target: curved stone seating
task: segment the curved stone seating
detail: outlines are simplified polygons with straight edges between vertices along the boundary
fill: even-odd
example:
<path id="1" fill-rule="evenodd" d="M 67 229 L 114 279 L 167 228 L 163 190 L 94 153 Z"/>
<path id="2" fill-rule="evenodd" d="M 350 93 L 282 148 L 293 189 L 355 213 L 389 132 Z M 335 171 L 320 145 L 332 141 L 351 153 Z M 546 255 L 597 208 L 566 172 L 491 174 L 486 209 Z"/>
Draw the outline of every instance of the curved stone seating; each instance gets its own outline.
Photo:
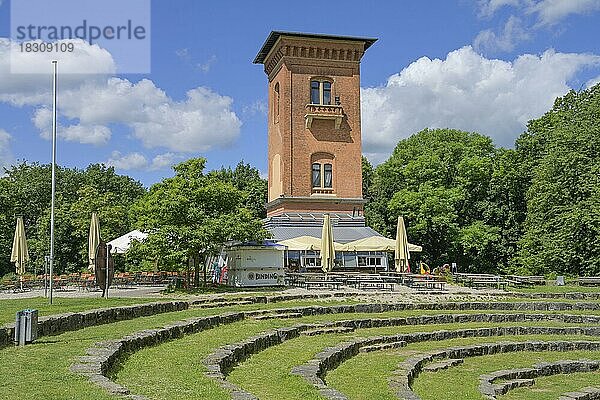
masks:
<path id="1" fill-rule="evenodd" d="M 566 360 L 549 363 L 539 363 L 530 368 L 523 368 L 497 371 L 480 376 L 480 381 L 479 390 L 487 399 L 496 399 L 497 396 L 505 394 L 514 388 L 533 384 L 533 380 L 541 376 L 550 376 L 560 374 L 569 374 L 579 372 L 592 372 L 600 369 L 600 360 L 578 360 L 576 361 Z M 502 380 L 504 382 L 496 383 L 494 382 Z"/>
<path id="2" fill-rule="evenodd" d="M 304 365 L 295 367 L 291 373 L 301 376 L 319 390 L 322 396 L 332 399 L 338 399 L 341 394 L 325 384 L 325 376 L 329 370 L 335 369 L 341 363 L 357 355 L 362 347 L 384 342 L 404 341 L 411 343 L 446 340 L 457 338 L 472 337 L 538 335 L 570 335 L 585 334 L 579 330 L 589 328 L 557 328 L 535 327 L 497 327 L 448 331 L 421 332 L 389 336 L 365 338 L 358 339 L 325 349 Z M 409 386 L 423 368 L 425 364 L 435 360 L 448 359 L 457 359 L 482 355 L 518 351 L 547 351 L 600 350 L 600 342 L 590 342 L 586 341 L 570 342 L 512 342 L 453 348 L 410 358 L 400 365 L 399 371 L 395 374 L 390 383 L 400 399 L 419 399 Z M 594 328 L 587 332 L 593 336 L 598 336 L 598 331 Z"/>
<path id="3" fill-rule="evenodd" d="M 560 396 L 558 400 L 600 400 L 600 388 L 588 387 L 582 389 L 577 392 L 572 392 L 566 393 Z"/>
<path id="4" fill-rule="evenodd" d="M 55 315 L 46 317 L 40 317 L 38 325 L 38 336 L 56 335 L 71 331 L 93 326 L 158 314 L 185 310 L 191 307 L 220 307 L 224 305 L 272 303 L 297 300 L 353 297 L 357 294 L 335 293 L 260 296 L 233 298 L 217 298 L 188 301 L 179 301 L 148 303 L 139 305 L 118 307 Z M 600 303 L 536 302 L 480 302 L 418 303 L 374 303 L 330 306 L 309 306 L 256 311 L 248 312 L 247 316 L 254 316 L 274 314 L 292 314 L 291 318 L 301 316 L 346 313 L 380 313 L 393 311 L 426 310 L 442 310 L 455 311 L 464 310 L 545 311 L 600 310 Z M 11 345 L 14 335 L 14 323 L 0 327 L 0 348 Z M 598 323 L 598 316 L 578 316 L 572 315 L 569 320 L 560 321 L 568 323 Z M 548 320 L 555 319 L 555 316 L 547 316 Z"/>
<path id="5" fill-rule="evenodd" d="M 242 342 L 226 346 L 220 349 L 207 358 L 208 376 L 219 381 L 223 387 L 230 391 L 235 398 L 250 399 L 250 395 L 226 381 L 225 377 L 232 368 L 250 355 L 294 337 L 306 331 L 323 329 L 321 333 L 328 333 L 327 328 L 344 327 L 348 330 L 391 326 L 437 324 L 468 322 L 491 322 L 558 321 L 574 323 L 600 323 L 600 316 L 591 316 L 560 314 L 498 314 L 483 313 L 479 314 L 446 314 L 374 319 L 369 318 L 344 320 L 319 324 L 300 324 L 290 328 L 282 328 L 250 338 Z M 71 371 L 85 375 L 93 382 L 116 394 L 127 395 L 129 391 L 105 377 L 118 362 L 122 362 L 132 352 L 189 334 L 258 315 L 265 315 L 269 313 L 297 313 L 308 315 L 367 312 L 377 313 L 405 307 L 407 304 L 355 304 L 357 305 L 292 307 L 285 309 L 238 312 L 206 317 L 189 319 L 171 324 L 161 329 L 147 330 L 116 340 L 97 343 L 95 347 L 87 350 L 88 355 L 80 358 L 79 362 L 71 366 Z M 537 334 L 567 334 L 600 335 L 600 327 L 576 327 L 564 328 L 542 327 L 499 327 L 493 328 L 467 329 L 456 331 L 443 331 L 409 334 L 363 339 L 358 347 L 352 349 L 352 356 L 356 355 L 361 347 L 397 342 L 415 342 L 425 340 L 443 340 L 448 338 L 461 337 Z M 330 369 L 350 357 L 334 354 L 337 364 L 328 359 L 326 363 L 329 367 L 318 371 L 323 375 Z M 525 307 L 530 303 L 509 303 L 511 309 Z M 429 304 L 411 305 L 409 309 L 418 310 L 422 306 L 428 309 Z M 448 303 L 455 307 L 469 307 L 464 303 Z M 497 306 L 498 303 L 482 303 Z M 326 386 L 322 390 L 330 391 Z"/>

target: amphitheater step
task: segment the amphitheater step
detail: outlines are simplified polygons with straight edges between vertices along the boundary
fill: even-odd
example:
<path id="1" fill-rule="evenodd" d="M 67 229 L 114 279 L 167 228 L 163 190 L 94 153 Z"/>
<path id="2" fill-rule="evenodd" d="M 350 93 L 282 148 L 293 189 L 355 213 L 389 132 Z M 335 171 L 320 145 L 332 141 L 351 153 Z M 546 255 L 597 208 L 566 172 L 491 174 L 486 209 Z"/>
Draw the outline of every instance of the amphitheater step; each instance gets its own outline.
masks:
<path id="1" fill-rule="evenodd" d="M 588 387 L 584 388 L 577 392 L 572 392 L 566 393 L 560 396 L 558 400 L 596 400 L 600 399 L 600 388 Z"/>
<path id="2" fill-rule="evenodd" d="M 446 359 L 448 360 L 439 361 L 441 362 L 432 363 L 423 368 L 423 371 L 428 372 L 436 372 L 436 371 L 448 369 L 450 367 L 458 365 L 463 363 L 464 359 Z"/>
<path id="3" fill-rule="evenodd" d="M 333 327 L 331 328 L 322 328 L 310 330 L 308 330 L 301 332 L 302 335 L 311 336 L 321 335 L 324 334 L 347 333 L 353 332 L 355 329 L 351 327 Z"/>
<path id="4" fill-rule="evenodd" d="M 505 381 L 504 382 L 493 385 L 496 395 L 503 395 L 507 393 L 507 392 L 516 388 L 535 385 L 533 384 L 535 383 L 534 379 L 515 379 L 511 380 Z"/>
<path id="5" fill-rule="evenodd" d="M 254 319 L 259 320 L 281 319 L 298 318 L 304 316 L 300 313 L 295 313 L 290 313 L 270 314 L 254 316 Z"/>
<path id="6" fill-rule="evenodd" d="M 194 304 L 189 307 L 192 309 L 197 309 L 212 308 L 232 306 L 237 306 L 242 305 L 253 304 L 253 302 L 248 300 L 238 300 L 236 301 L 227 301 L 209 302 L 197 304 Z"/>
<path id="7" fill-rule="evenodd" d="M 381 344 L 365 346 L 360 348 L 359 352 L 365 353 L 385 350 L 398 348 L 407 346 L 405 341 L 397 341 L 395 342 L 385 343 Z"/>

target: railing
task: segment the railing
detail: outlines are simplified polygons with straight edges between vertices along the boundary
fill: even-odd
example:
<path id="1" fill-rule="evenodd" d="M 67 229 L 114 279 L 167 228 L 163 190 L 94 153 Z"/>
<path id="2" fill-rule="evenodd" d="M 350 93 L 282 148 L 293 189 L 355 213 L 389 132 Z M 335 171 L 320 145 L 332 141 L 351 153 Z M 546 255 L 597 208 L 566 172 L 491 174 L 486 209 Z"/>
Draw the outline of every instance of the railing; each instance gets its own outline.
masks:
<path id="1" fill-rule="evenodd" d="M 333 119 L 335 122 L 335 129 L 339 129 L 344 116 L 343 109 L 341 105 L 337 105 L 306 104 L 306 113 L 305 117 L 306 123 L 306 128 L 309 129 L 312 127 L 312 121 L 315 119 Z"/>

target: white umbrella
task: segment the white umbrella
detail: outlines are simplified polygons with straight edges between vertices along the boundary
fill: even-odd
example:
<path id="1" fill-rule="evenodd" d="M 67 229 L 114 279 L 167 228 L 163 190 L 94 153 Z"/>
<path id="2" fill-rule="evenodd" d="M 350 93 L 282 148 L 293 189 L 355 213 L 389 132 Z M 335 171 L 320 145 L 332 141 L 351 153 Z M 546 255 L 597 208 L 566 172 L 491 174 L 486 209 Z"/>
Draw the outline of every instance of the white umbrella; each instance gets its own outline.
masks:
<path id="1" fill-rule="evenodd" d="M 88 258 L 90 270 L 94 268 L 96 255 L 96 250 L 100 242 L 100 229 L 99 222 L 97 214 L 93 211 L 91 218 L 90 228 L 89 232 L 88 243 Z"/>
<path id="2" fill-rule="evenodd" d="M 10 261 L 15 263 L 15 269 L 16 273 L 22 278 L 25 273 L 25 267 L 26 263 L 29 259 L 27 244 L 25 234 L 25 230 L 23 221 L 22 217 L 18 217 L 14 236 Z"/>
<path id="3" fill-rule="evenodd" d="M 405 272 L 409 271 L 409 264 L 410 254 L 408 246 L 408 241 L 403 217 L 399 216 L 398 218 L 396 240 L 395 253 L 395 267 L 397 272 Z"/>
<path id="4" fill-rule="evenodd" d="M 335 252 L 333 236 L 333 232 L 331 224 L 330 216 L 325 213 L 322 233 L 320 254 L 321 256 L 321 264 L 322 270 L 326 273 L 330 272 L 333 269 L 335 257 Z"/>

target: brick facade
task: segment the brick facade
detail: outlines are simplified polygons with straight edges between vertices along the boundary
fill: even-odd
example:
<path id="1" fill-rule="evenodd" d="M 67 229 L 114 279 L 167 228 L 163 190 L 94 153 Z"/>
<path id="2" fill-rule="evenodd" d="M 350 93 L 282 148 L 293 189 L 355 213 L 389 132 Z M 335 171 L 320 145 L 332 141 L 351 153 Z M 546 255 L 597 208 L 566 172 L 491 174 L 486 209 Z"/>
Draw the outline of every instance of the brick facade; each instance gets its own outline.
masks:
<path id="1" fill-rule="evenodd" d="M 269 83 L 268 136 L 269 201 L 267 208 L 269 217 L 286 212 L 361 212 L 364 202 L 362 195 L 360 97 L 360 61 L 366 49 L 375 39 L 368 39 L 272 32 L 256 61 L 264 64 Z M 311 81 L 326 82 L 330 87 L 330 104 L 319 104 L 311 101 Z M 313 163 L 320 167 L 321 185 L 313 185 Z M 325 168 L 331 168 L 331 183 L 326 176 Z"/>

